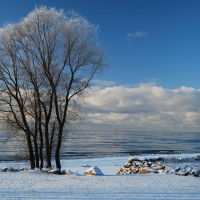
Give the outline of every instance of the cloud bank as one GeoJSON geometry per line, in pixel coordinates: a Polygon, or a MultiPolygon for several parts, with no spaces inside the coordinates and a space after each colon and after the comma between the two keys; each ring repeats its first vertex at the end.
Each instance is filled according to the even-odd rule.
{"type": "Polygon", "coordinates": [[[117,86],[112,82],[102,82],[102,86],[99,81],[97,81],[99,84],[88,89],[88,97],[86,98],[83,106],[84,110],[84,115],[82,123],[82,128],[94,129],[131,130],[147,130],[155,131],[159,130],[172,131],[200,131],[200,110],[199,106],[200,96],[200,90],[192,88],[184,87],[173,89],[166,89],[158,86],[152,83],[142,83],[136,86],[131,87],[123,86],[117,86]],[[104,86],[109,83],[110,83],[110,86],[104,86]]]}

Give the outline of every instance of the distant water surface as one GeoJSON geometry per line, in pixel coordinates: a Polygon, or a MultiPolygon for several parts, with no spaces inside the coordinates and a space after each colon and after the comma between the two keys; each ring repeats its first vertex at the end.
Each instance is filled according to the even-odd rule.
{"type": "MultiPolygon", "coordinates": [[[[200,153],[200,132],[159,132],[121,131],[70,131],[63,139],[61,154],[61,158],[67,158],[88,157],[93,156],[122,155],[126,154],[133,155],[139,154],[158,153],[200,153]]],[[[21,145],[16,143],[14,140],[10,140],[6,145],[2,145],[5,137],[1,136],[0,141],[0,160],[12,160],[16,159],[15,155],[22,151],[21,145]]]]}

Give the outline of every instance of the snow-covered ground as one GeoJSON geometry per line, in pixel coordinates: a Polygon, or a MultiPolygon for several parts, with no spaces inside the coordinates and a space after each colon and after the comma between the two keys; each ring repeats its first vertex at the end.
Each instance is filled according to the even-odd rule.
{"type": "MultiPolygon", "coordinates": [[[[200,199],[200,177],[196,177],[192,175],[188,176],[183,176],[171,175],[167,173],[161,173],[121,175],[115,175],[121,166],[127,161],[129,157],[113,157],[111,158],[98,158],[88,159],[66,160],[62,160],[62,168],[73,171],[72,175],[58,175],[41,172],[38,170],[28,170],[16,172],[0,172],[0,199],[128,199],[154,200],[159,199],[186,199],[190,200],[195,199],[200,199]],[[97,166],[103,172],[104,176],[83,176],[83,173],[90,167],[97,166]]],[[[196,154],[183,154],[179,155],[158,155],[164,159],[161,163],[172,168],[179,166],[189,165],[196,168],[200,167],[200,163],[195,158],[196,154]]],[[[10,162],[8,163],[0,162],[0,169],[7,167],[18,169],[22,167],[29,168],[28,164],[10,162]]],[[[136,156],[143,161],[144,157],[148,159],[158,157],[154,155],[136,156]]]]}

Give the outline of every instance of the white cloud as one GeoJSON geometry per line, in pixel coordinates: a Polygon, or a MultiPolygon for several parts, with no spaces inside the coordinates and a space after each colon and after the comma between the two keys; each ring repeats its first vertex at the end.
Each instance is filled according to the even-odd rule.
{"type": "Polygon", "coordinates": [[[92,85],[96,85],[104,87],[107,86],[105,87],[112,86],[116,85],[116,83],[112,81],[108,81],[96,79],[92,80],[92,85]]]}
{"type": "Polygon", "coordinates": [[[128,33],[127,36],[128,39],[140,37],[146,37],[150,35],[146,32],[142,32],[138,31],[133,33],[128,33]]]}
{"type": "Polygon", "coordinates": [[[93,124],[97,123],[107,127],[109,125],[110,129],[115,129],[119,127],[125,130],[162,130],[185,131],[187,130],[192,131],[199,131],[200,127],[200,110],[199,106],[200,96],[200,90],[184,87],[173,89],[167,89],[157,86],[151,82],[147,84],[142,84],[132,87],[121,86],[97,87],[98,86],[92,87],[88,90],[89,96],[86,98],[83,106],[85,123],[89,124],[93,124]]]}

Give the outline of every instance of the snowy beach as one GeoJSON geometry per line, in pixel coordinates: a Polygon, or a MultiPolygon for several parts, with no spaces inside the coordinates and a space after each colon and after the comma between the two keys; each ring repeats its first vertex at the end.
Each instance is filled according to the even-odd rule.
{"type": "Polygon", "coordinates": [[[0,200],[35,200],[84,199],[177,200],[200,200],[200,55],[200,0],[125,0],[59,0],[35,0],[29,1],[1,0],[0,35],[0,200]]]}
{"type": "MultiPolygon", "coordinates": [[[[178,199],[200,199],[200,177],[197,177],[192,174],[185,176],[180,176],[169,173],[169,171],[160,170],[159,173],[141,174],[134,174],[116,175],[118,171],[130,157],[109,157],[105,158],[98,158],[66,160],[62,160],[62,168],[72,173],[69,175],[59,175],[41,172],[40,170],[30,170],[28,163],[18,162],[1,162],[0,165],[1,170],[0,175],[0,199],[128,199],[178,199]],[[92,176],[82,175],[85,171],[94,166],[96,166],[102,171],[103,175],[99,176],[92,176]],[[21,167],[26,169],[25,170],[19,171],[21,167]],[[9,168],[5,173],[5,167],[9,168]],[[16,169],[16,173],[12,171],[16,169]]],[[[196,169],[200,168],[199,160],[196,159],[198,154],[179,154],[175,155],[146,155],[136,156],[135,159],[141,160],[153,160],[162,158],[161,163],[171,169],[189,167],[192,169],[196,169]]]]}

